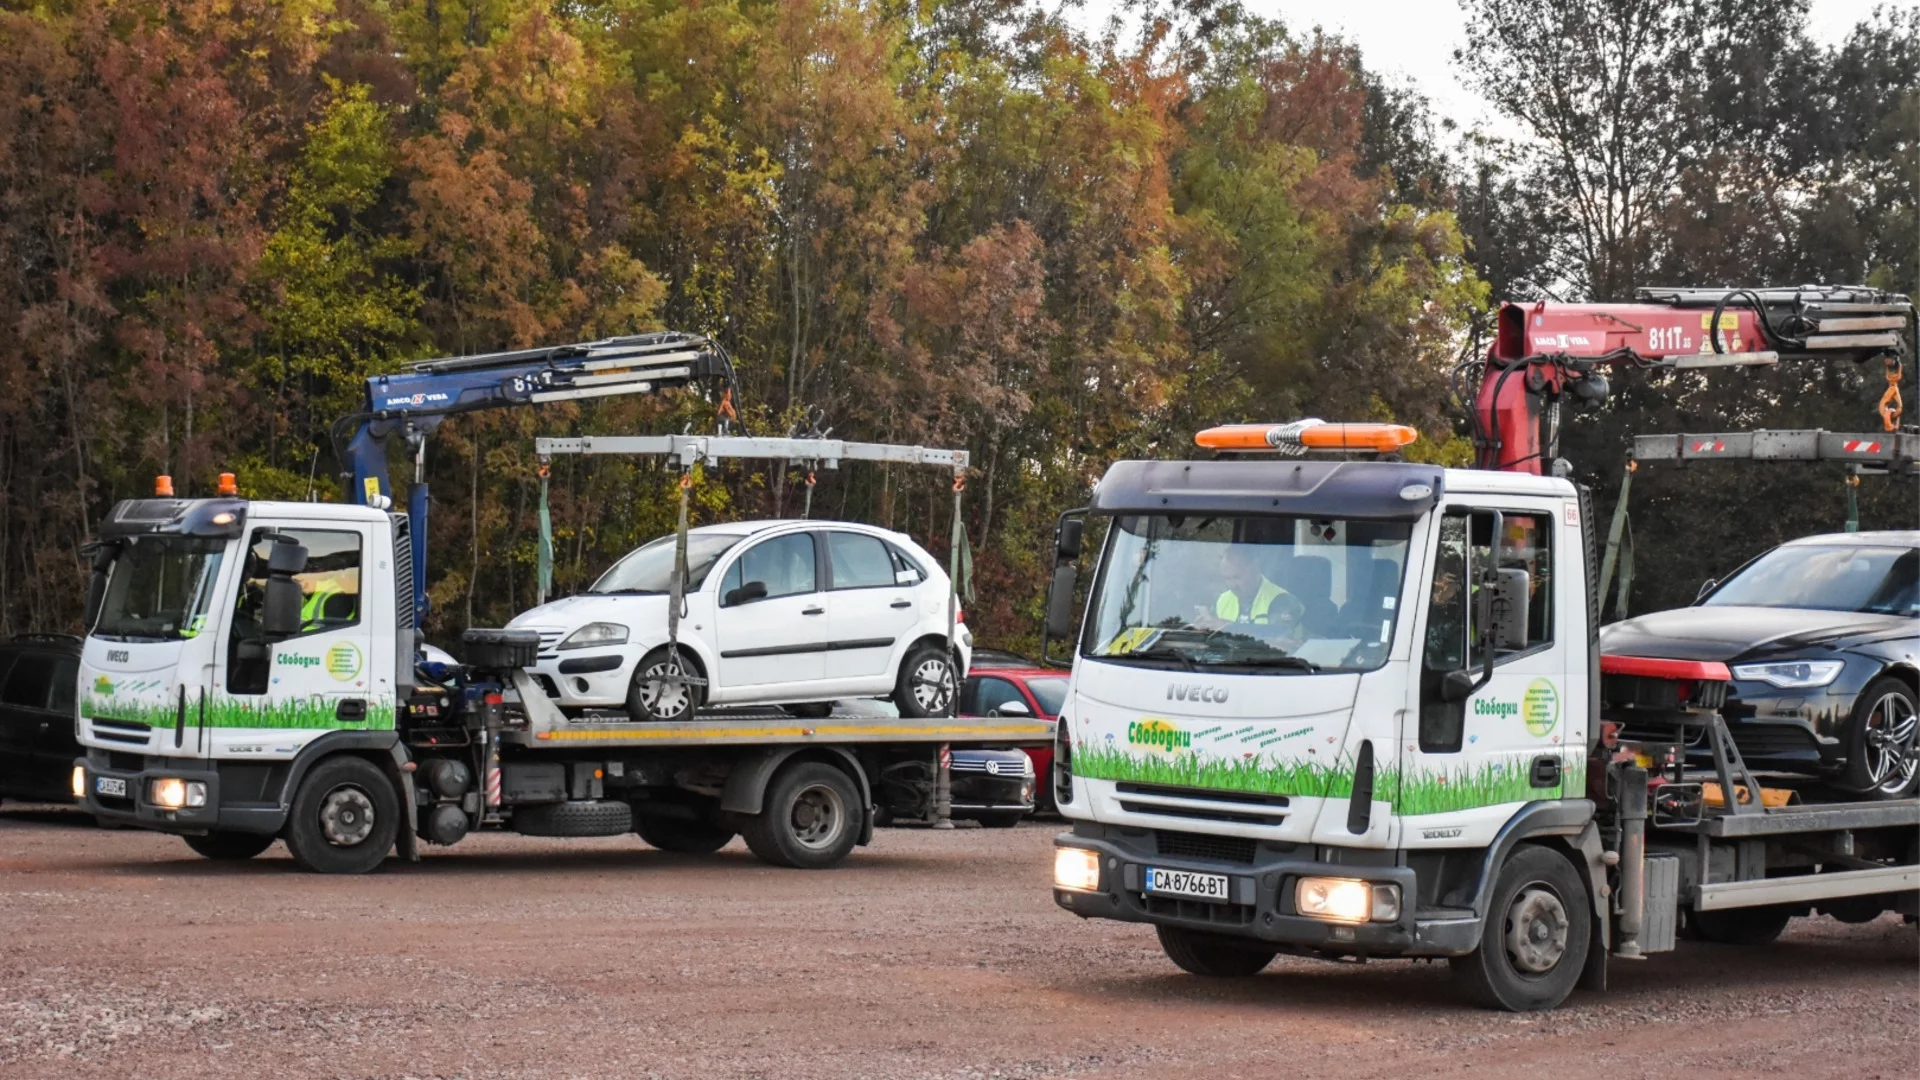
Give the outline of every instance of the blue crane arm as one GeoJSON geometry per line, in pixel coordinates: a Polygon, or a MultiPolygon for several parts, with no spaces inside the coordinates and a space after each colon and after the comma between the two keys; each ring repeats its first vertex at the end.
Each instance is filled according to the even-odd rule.
{"type": "Polygon", "coordinates": [[[334,427],[335,448],[343,464],[350,501],[383,509],[395,503],[388,467],[387,438],[398,431],[416,455],[416,474],[407,499],[412,535],[415,626],[424,620],[426,608],[425,526],[429,494],[421,469],[425,435],[447,418],[465,412],[658,391],[696,383],[733,383],[733,369],[727,354],[702,335],[663,332],[558,346],[416,362],[401,372],[367,379],[365,411],[342,418],[334,427]]]}

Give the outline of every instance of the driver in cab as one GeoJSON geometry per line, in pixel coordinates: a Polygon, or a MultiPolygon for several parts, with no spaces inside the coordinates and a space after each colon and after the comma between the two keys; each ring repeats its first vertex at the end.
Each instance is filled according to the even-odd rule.
{"type": "Polygon", "coordinates": [[[1290,628],[1298,619],[1304,607],[1297,599],[1266,576],[1256,558],[1257,545],[1229,543],[1220,554],[1218,577],[1223,586],[1210,608],[1200,607],[1194,622],[1199,628],[1213,630],[1232,628],[1261,637],[1273,636],[1253,629],[1259,627],[1290,628]]]}

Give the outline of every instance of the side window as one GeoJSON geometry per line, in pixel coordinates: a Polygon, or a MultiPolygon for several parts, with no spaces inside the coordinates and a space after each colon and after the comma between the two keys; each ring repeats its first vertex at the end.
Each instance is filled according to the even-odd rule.
{"type": "Polygon", "coordinates": [[[832,570],[832,583],[835,590],[891,586],[895,584],[895,564],[887,545],[877,537],[855,533],[834,531],[826,534],[832,570]]]}
{"type": "Polygon", "coordinates": [[[896,575],[910,575],[908,576],[896,576],[895,582],[904,585],[917,585],[927,580],[927,574],[917,561],[903,551],[890,544],[886,546],[894,564],[896,575]]]}
{"type": "MultiPolygon", "coordinates": [[[[1502,571],[1524,571],[1527,576],[1524,597],[1517,594],[1508,602],[1524,602],[1526,606],[1526,642],[1518,648],[1502,647],[1498,655],[1529,650],[1551,642],[1553,629],[1552,591],[1553,565],[1551,539],[1553,520],[1550,515],[1506,512],[1503,516],[1502,535],[1496,539],[1491,534],[1491,515],[1475,515],[1474,522],[1473,570],[1476,576],[1487,567],[1489,559],[1497,559],[1496,568],[1502,571]]],[[[1470,652],[1470,662],[1477,665],[1481,660],[1477,644],[1470,652]]]]}
{"type": "Polygon", "coordinates": [[[56,665],[48,662],[46,656],[21,655],[8,673],[4,683],[0,683],[0,705],[38,709],[47,709],[56,665]]]}
{"type": "Polygon", "coordinates": [[[1465,583],[1466,518],[1450,515],[1440,518],[1422,653],[1419,744],[1423,752],[1456,752],[1461,749],[1465,715],[1464,702],[1442,700],[1441,687],[1446,674],[1466,666],[1468,628],[1461,598],[1465,583]]]}
{"type": "Polygon", "coordinates": [[[53,679],[48,706],[51,711],[65,715],[73,715],[76,711],[76,692],[78,660],[70,657],[62,657],[53,663],[53,679]]]}
{"type": "Polygon", "coordinates": [[[998,715],[1000,708],[1009,702],[1019,702],[1023,707],[1027,703],[1014,684],[1004,679],[989,677],[981,677],[979,685],[977,701],[975,703],[977,714],[983,716],[998,715]]]}
{"type": "Polygon", "coordinates": [[[796,533],[763,541],[748,549],[731,567],[723,580],[723,593],[756,580],[765,584],[768,598],[816,592],[817,582],[814,542],[811,533],[796,533]]]}
{"type": "MultiPolygon", "coordinates": [[[[309,551],[305,570],[293,578],[302,589],[301,636],[352,626],[359,622],[362,554],[360,533],[349,531],[306,529],[280,529],[278,534],[290,537],[309,551]]],[[[239,599],[234,610],[228,649],[229,664],[228,689],[232,693],[259,694],[267,691],[271,649],[266,648],[262,620],[269,548],[273,541],[265,535],[268,530],[256,529],[247,552],[239,599]]]]}

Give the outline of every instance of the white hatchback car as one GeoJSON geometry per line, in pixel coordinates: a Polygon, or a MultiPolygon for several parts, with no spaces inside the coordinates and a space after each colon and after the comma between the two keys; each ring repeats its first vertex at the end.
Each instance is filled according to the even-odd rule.
{"type": "MultiPolygon", "coordinates": [[[[949,579],[927,552],[905,535],[857,523],[783,520],[705,526],[688,532],[686,604],[680,626],[680,647],[705,687],[670,678],[675,670],[667,648],[667,607],[676,538],[666,536],[634,550],[609,569],[587,592],[529,610],[507,625],[540,634],[538,661],[529,671],[563,710],[618,709],[639,720],[684,720],[702,705],[779,704],[800,715],[826,715],[833,700],[890,696],[904,717],[944,716],[957,682],[947,648],[949,579]]],[[[955,627],[961,677],[971,654],[971,634],[955,627]]]]}

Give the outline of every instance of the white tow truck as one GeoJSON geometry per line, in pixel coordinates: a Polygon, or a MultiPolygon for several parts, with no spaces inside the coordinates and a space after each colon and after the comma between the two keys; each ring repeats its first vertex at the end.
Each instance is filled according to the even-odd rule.
{"type": "MultiPolygon", "coordinates": [[[[1889,911],[1920,914],[1920,800],[1803,802],[1806,794],[1763,786],[1741,761],[1718,711],[1731,676],[1721,664],[1600,655],[1593,518],[1585,493],[1563,478],[1398,462],[1239,455],[1222,461],[1118,461],[1098,484],[1090,508],[1062,516],[1048,615],[1050,636],[1076,635],[1071,684],[1057,730],[1053,796],[1072,828],[1057,837],[1053,897],[1075,915],[1153,924],[1170,960],[1199,976],[1252,976],[1281,952],[1334,959],[1446,958],[1478,1001],[1512,1010],[1552,1008],[1578,985],[1604,988],[1608,960],[1672,950],[1678,929],[1721,941],[1770,941],[1793,915],[1825,910],[1853,922],[1889,911]],[[1086,514],[1108,523],[1083,620],[1071,616],[1086,514]],[[1687,746],[1711,748],[1712,770],[1687,769],[1687,746]]],[[[1410,428],[1312,423],[1215,428],[1200,444],[1224,450],[1394,449],[1415,437],[1410,428]]]]}

